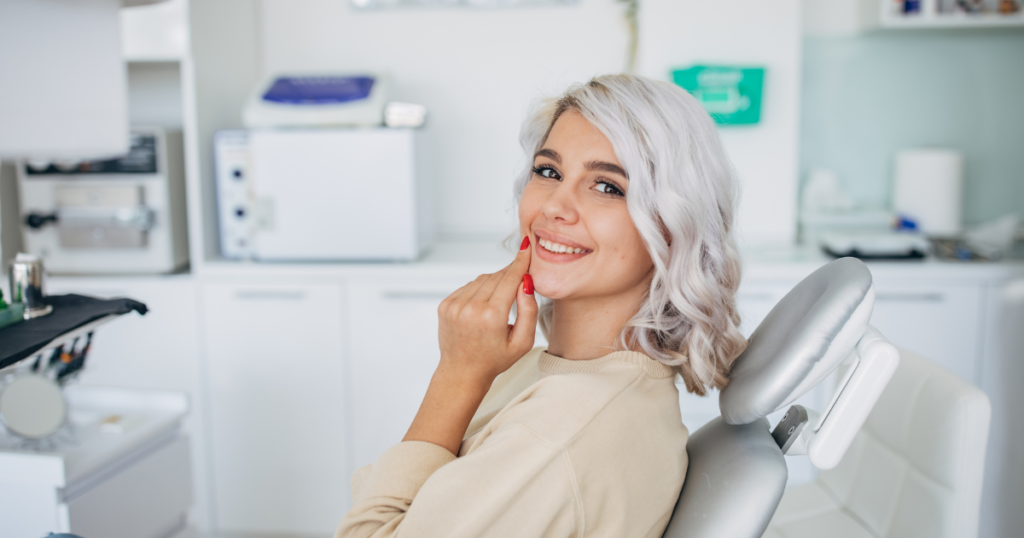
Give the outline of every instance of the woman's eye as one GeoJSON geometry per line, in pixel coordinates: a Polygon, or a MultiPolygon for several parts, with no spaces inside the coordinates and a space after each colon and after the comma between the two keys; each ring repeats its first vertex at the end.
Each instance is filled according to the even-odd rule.
{"type": "Polygon", "coordinates": [[[607,182],[602,181],[598,182],[595,188],[600,192],[613,195],[620,196],[625,195],[619,188],[612,184],[607,182]]]}
{"type": "Polygon", "coordinates": [[[553,179],[560,179],[560,177],[556,171],[552,168],[544,166],[540,167],[534,167],[533,170],[534,173],[543,177],[553,179]]]}

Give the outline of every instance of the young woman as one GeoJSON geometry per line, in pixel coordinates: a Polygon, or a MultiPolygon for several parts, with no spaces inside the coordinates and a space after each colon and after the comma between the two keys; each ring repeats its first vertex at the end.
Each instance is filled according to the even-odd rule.
{"type": "Polygon", "coordinates": [[[703,395],[709,387],[724,387],[731,364],[745,346],[733,300],[741,272],[731,231],[736,184],[711,119],[691,95],[674,85],[626,75],[600,76],[536,107],[524,125],[520,139],[531,164],[515,184],[522,243],[514,261],[498,273],[481,276],[447,297],[438,308],[441,358],[426,395],[405,439],[353,476],[353,509],[343,518],[335,537],[416,537],[660,537],[669,520],[685,476],[687,431],[681,422],[675,379],[681,375],[688,391],[703,395]],[[537,321],[549,340],[548,349],[532,349],[537,321]],[[514,302],[518,313],[514,326],[506,323],[514,302]],[[545,298],[539,307],[533,290],[545,298]]]}

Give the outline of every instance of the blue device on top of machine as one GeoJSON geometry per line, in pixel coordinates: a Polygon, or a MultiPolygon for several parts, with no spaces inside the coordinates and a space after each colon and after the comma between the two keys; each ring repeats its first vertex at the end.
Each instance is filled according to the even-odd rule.
{"type": "Polygon", "coordinates": [[[388,99],[388,79],[384,74],[360,72],[352,73],[321,72],[317,73],[278,73],[263,79],[252,91],[243,112],[243,122],[249,129],[313,127],[375,127],[384,124],[384,109],[388,99]]]}
{"type": "Polygon", "coordinates": [[[303,76],[297,77],[283,76],[277,78],[263,95],[263,100],[278,103],[297,105],[318,105],[350,102],[368,98],[375,83],[375,78],[368,76],[303,76]]]}

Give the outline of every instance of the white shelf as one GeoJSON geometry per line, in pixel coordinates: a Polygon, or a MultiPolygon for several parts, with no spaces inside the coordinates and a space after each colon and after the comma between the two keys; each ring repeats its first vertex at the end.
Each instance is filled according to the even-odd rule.
{"type": "Polygon", "coordinates": [[[882,15],[880,27],[884,29],[944,29],[967,28],[1001,28],[1024,27],[1024,14],[1020,13],[1009,15],[1001,15],[993,13],[973,15],[955,13],[951,14],[925,15],[899,15],[886,13],[882,15]]]}
{"type": "Polygon", "coordinates": [[[135,7],[121,9],[121,27],[122,55],[127,62],[170,62],[182,60],[188,53],[188,12],[186,0],[171,0],[156,2],[146,0],[135,2],[135,7]]]}

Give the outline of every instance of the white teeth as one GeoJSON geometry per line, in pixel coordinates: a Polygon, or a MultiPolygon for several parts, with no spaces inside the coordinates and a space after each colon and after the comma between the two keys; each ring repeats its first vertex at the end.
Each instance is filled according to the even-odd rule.
{"type": "Polygon", "coordinates": [[[543,239],[539,239],[538,243],[546,250],[556,253],[563,253],[578,254],[586,251],[586,250],[578,247],[574,248],[547,240],[543,239]]]}

